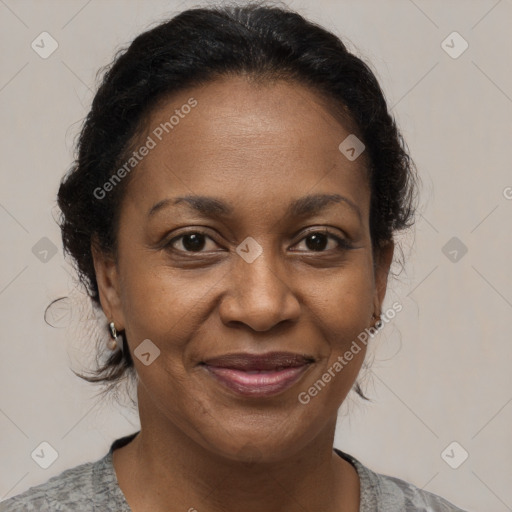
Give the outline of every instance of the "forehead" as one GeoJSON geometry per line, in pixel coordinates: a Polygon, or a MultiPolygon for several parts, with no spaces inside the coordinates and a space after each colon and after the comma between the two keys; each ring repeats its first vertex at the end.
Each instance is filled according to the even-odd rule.
{"type": "Polygon", "coordinates": [[[360,205],[362,211],[368,210],[369,202],[365,153],[352,162],[339,150],[340,143],[350,135],[354,127],[349,121],[341,123],[333,114],[332,107],[321,96],[310,89],[293,82],[253,83],[242,77],[221,78],[203,86],[187,89],[158,104],[147,120],[144,133],[139,138],[134,149],[144,145],[152,146],[134,169],[127,192],[127,199],[139,208],[146,208],[166,197],[192,193],[222,197],[230,196],[233,201],[287,201],[287,197],[297,197],[309,192],[342,193],[360,205]]]}

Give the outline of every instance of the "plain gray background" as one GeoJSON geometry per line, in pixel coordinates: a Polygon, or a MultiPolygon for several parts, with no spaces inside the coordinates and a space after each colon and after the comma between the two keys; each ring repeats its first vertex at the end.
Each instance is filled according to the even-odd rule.
{"type": "MultiPolygon", "coordinates": [[[[422,179],[421,211],[415,231],[403,239],[407,264],[398,279],[391,278],[385,308],[398,300],[404,308],[371,343],[372,368],[365,376],[366,390],[374,402],[366,405],[350,394],[340,413],[335,445],[375,470],[406,479],[467,509],[500,512],[512,510],[512,389],[510,320],[512,304],[511,236],[512,180],[510,161],[512,97],[510,0],[302,1],[287,4],[339,35],[375,71],[405,137],[422,179]],[[440,456],[453,441],[459,443],[447,453],[457,462],[466,451],[470,456],[455,470],[440,456]],[[469,47],[455,59],[453,53],[462,50],[465,39],[469,47]]],[[[114,439],[138,429],[137,416],[126,407],[95,399],[96,388],[74,376],[69,369],[82,370],[93,360],[96,326],[68,263],[64,261],[56,215],[55,197],[60,179],[72,161],[72,144],[93,97],[98,69],[111,61],[115,51],[154,23],[197,3],[148,0],[88,1],[0,0],[0,92],[1,124],[0,226],[1,230],[0,305],[2,328],[0,367],[0,499],[10,497],[73,466],[102,457],[114,439]],[[30,455],[44,440],[56,450],[59,456],[47,470],[38,466],[30,455]],[[44,60],[30,45],[45,30],[59,43],[56,51],[44,60]],[[68,307],[53,315],[56,329],[43,322],[44,308],[62,294],[69,296],[68,307]]]]}

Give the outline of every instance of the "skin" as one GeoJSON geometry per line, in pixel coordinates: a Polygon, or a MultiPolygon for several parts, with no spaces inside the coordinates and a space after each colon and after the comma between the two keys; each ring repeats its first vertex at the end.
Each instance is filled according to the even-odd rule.
{"type": "Polygon", "coordinates": [[[354,127],[333,117],[331,107],[315,92],[295,83],[280,81],[259,85],[241,77],[229,77],[187,90],[162,103],[151,116],[147,133],[140,138],[141,145],[157,124],[165,121],[192,96],[199,103],[133,170],[121,208],[117,260],[93,248],[95,266],[103,311],[119,330],[124,330],[132,353],[144,339],[150,339],[162,352],[148,367],[134,357],[138,378],[138,397],[141,432],[130,444],[115,451],[113,461],[120,486],[133,512],[195,509],[204,512],[244,510],[250,512],[359,510],[359,481],[355,468],[332,451],[338,409],[354,383],[364,359],[365,347],[306,406],[297,401],[298,394],[309,389],[365,329],[375,324],[372,314],[380,315],[394,244],[383,247],[374,261],[369,228],[370,191],[367,182],[365,154],[351,162],[337,148],[354,127]],[[202,360],[234,352],[258,352],[285,351],[312,355],[316,360],[293,387],[271,398],[244,398],[225,388],[197,364],[202,360]],[[162,199],[195,194],[216,197],[232,207],[231,214],[207,216],[188,207],[185,202],[167,206],[148,218],[148,211],[162,199]],[[299,217],[285,214],[290,201],[312,194],[339,194],[357,205],[360,216],[344,202],[330,204],[320,211],[299,217]],[[250,235],[264,251],[250,264],[234,251],[250,235]],[[335,239],[320,235],[323,246],[316,250],[310,234],[326,228],[350,242],[352,249],[339,248],[335,239]],[[207,233],[200,252],[191,251],[190,237],[174,238],[200,229],[207,233]]]}

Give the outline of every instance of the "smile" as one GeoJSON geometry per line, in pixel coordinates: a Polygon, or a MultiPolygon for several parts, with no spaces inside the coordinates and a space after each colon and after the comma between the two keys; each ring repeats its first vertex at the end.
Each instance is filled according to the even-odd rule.
{"type": "Polygon", "coordinates": [[[212,367],[205,365],[206,370],[221,383],[230,389],[241,395],[256,397],[262,397],[275,395],[288,389],[296,383],[307,369],[310,365],[306,365],[299,367],[289,368],[278,371],[267,372],[261,371],[244,371],[225,368],[212,367]]]}
{"type": "Polygon", "coordinates": [[[310,357],[297,354],[285,353],[272,353],[263,355],[234,354],[208,360],[201,364],[212,377],[219,383],[237,394],[248,397],[265,397],[274,396],[285,391],[298,382],[314,360],[310,357]]]}

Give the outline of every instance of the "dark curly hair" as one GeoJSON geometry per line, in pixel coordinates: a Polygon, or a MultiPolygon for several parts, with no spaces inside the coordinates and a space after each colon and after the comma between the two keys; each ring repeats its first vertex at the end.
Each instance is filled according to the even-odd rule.
{"type": "MultiPolygon", "coordinates": [[[[241,6],[211,6],[187,10],[141,34],[125,49],[121,50],[106,69],[78,139],[76,160],[60,184],[57,203],[62,213],[59,221],[65,253],[71,256],[81,284],[85,287],[94,307],[101,307],[91,251],[92,241],[107,254],[115,256],[120,206],[129,178],[125,179],[101,200],[93,192],[109,180],[131,151],[151,112],[172,94],[229,75],[244,75],[254,80],[271,81],[282,79],[309,86],[355,126],[364,144],[371,190],[370,231],[374,251],[393,239],[394,232],[412,226],[415,212],[416,178],[415,168],[394,119],[390,114],[382,91],[374,74],[362,60],[351,53],[337,36],[285,7],[258,3],[241,6]]],[[[128,373],[134,374],[133,361],[125,342],[124,350],[115,352],[89,376],[78,375],[86,380],[114,385],[128,373]]],[[[366,398],[357,382],[355,388],[359,395],[366,398]]]]}

